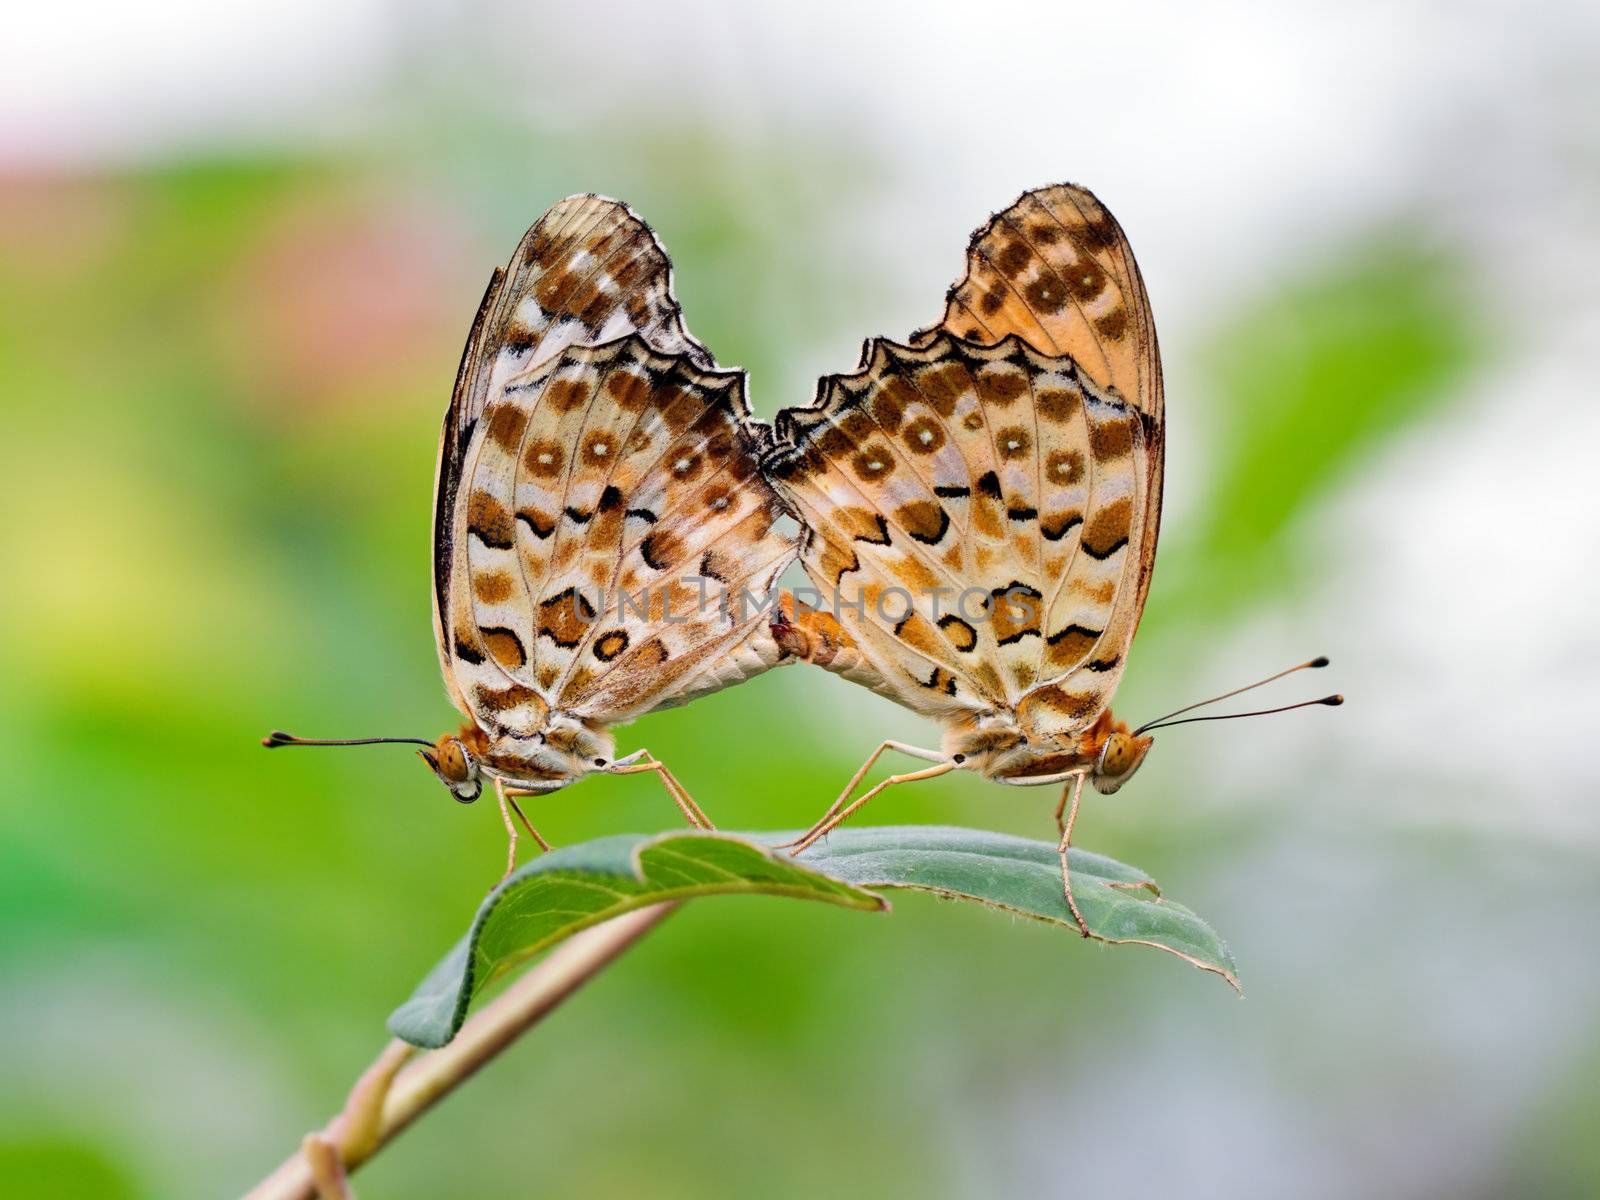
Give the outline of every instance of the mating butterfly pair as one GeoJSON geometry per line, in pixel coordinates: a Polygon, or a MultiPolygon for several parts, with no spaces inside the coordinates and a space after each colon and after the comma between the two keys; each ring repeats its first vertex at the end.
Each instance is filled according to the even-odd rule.
{"type": "MultiPolygon", "coordinates": [[[[685,328],[661,245],[625,205],[586,194],[558,203],[527,233],[505,271],[495,271],[469,336],[441,438],[433,538],[435,631],[447,688],[467,720],[460,731],[421,745],[419,752],[459,801],[476,800],[486,777],[495,786],[515,863],[518,820],[544,846],[516,800],[557,790],[591,773],[654,773],[692,825],[711,824],[672,773],[645,749],[617,758],[611,728],[798,659],[813,662],[937,720],[945,730],[940,750],[883,742],[826,814],[790,847],[798,854],[888,786],[962,769],[1008,784],[1064,784],[1057,815],[1066,899],[1077,917],[1065,857],[1084,779],[1112,793],[1140,766],[1158,721],[1131,732],[1109,709],[1148,592],[1159,524],[1164,438],[1161,368],[1146,294],[1123,230],[1087,190],[1059,185],[1026,194],[972,237],[965,278],[950,290],[944,320],[900,342],[869,340],[857,372],[824,378],[813,407],[783,411],[770,429],[748,413],[742,371],[721,369],[685,328]],[[879,756],[890,748],[934,764],[849,797],[879,756]],[[797,556],[821,600],[805,606],[788,593],[761,604],[797,556]],[[798,538],[779,527],[785,513],[799,519],[798,538]]],[[[310,742],[275,732],[266,744],[351,744],[310,742]]]]}

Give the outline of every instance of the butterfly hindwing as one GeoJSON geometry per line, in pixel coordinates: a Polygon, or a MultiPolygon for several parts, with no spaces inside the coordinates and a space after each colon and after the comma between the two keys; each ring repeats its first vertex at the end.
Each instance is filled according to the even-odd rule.
{"type": "Polygon", "coordinates": [[[557,204],[525,237],[508,269],[495,275],[469,342],[442,440],[435,537],[436,616],[446,677],[458,706],[488,728],[529,734],[552,706],[608,725],[746,677],[776,662],[779,655],[754,602],[747,615],[714,602],[719,589],[736,584],[761,592],[792,555],[792,542],[771,528],[782,506],[754,469],[763,430],[747,418],[741,372],[718,371],[685,329],[670,289],[670,266],[652,234],[625,206],[586,195],[557,204]],[[703,605],[696,576],[704,566],[717,573],[703,605]]]}
{"type": "Polygon", "coordinates": [[[1104,659],[1101,635],[1114,630],[1118,598],[1137,576],[1140,532],[1132,522],[1149,453],[1131,407],[1101,392],[1067,360],[1043,358],[1015,338],[984,348],[941,334],[917,348],[873,342],[861,372],[824,380],[816,408],[787,412],[778,419],[778,447],[768,460],[769,476],[812,531],[801,555],[809,576],[880,681],[876,689],[912,708],[940,718],[1016,705],[1030,690],[1052,680],[1077,684],[1082,672],[1113,685],[1121,664],[1104,659]]]}
{"type": "Polygon", "coordinates": [[[909,346],[871,341],[857,373],[823,380],[815,406],[780,414],[768,475],[810,528],[801,559],[853,647],[836,668],[913,709],[947,721],[998,708],[1017,709],[1039,734],[1065,734],[1089,725],[1111,701],[1144,603],[1158,527],[1163,439],[1160,367],[1144,288],[1121,228],[1088,192],[1065,185],[1026,194],[972,237],[966,277],[951,290],[944,322],[914,335],[909,346]]]}

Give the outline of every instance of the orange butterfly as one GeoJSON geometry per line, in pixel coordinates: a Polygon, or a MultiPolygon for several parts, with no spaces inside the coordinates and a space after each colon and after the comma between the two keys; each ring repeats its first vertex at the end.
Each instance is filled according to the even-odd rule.
{"type": "Polygon", "coordinates": [[[1164,402],[1158,346],[1145,289],[1123,230],[1089,191],[1065,184],[1025,194],[972,236],[965,277],[950,290],[944,320],[901,343],[869,340],[857,372],[824,378],[813,407],[782,412],[762,472],[803,521],[801,561],[822,602],[806,609],[786,595],[772,631],[783,649],[933,718],[945,728],[938,751],[885,740],[822,818],[791,846],[799,854],[889,786],[965,769],[1011,785],[1065,784],[1056,812],[1065,895],[1086,937],[1067,871],[1067,853],[1085,779],[1104,794],[1117,791],[1141,765],[1164,718],[1132,730],[1109,710],[1149,590],[1159,526],[1164,454],[1164,402]],[[890,748],[935,765],[881,782],[852,803],[849,798],[878,757],[890,748]]]}
{"type": "Polygon", "coordinates": [[[507,873],[515,864],[518,819],[540,845],[549,848],[516,803],[519,797],[550,793],[590,774],[655,773],[691,824],[709,829],[711,823],[671,772],[644,749],[618,759],[611,727],[753,677],[783,660],[765,608],[746,599],[767,594],[796,551],[794,539],[773,527],[785,509],[756,468],[767,429],[749,420],[742,371],[721,370],[685,327],[672,291],[669,260],[647,226],[619,202],[584,194],[557,204],[527,232],[506,270],[495,271],[469,335],[439,445],[433,545],[433,610],[440,661],[449,696],[467,720],[437,740],[390,738],[319,741],[274,732],[267,746],[410,742],[457,800],[470,804],[492,780],[509,837],[507,873]]]}

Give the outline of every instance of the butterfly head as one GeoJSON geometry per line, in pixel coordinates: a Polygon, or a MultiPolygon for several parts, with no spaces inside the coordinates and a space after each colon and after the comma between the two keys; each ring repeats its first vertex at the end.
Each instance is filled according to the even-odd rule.
{"type": "Polygon", "coordinates": [[[459,803],[468,804],[476,800],[482,791],[482,778],[478,759],[460,735],[447,734],[440,737],[431,748],[418,750],[417,754],[429,767],[459,803]]]}
{"type": "Polygon", "coordinates": [[[1095,789],[1102,794],[1114,794],[1129,780],[1142,764],[1153,742],[1153,736],[1130,732],[1125,722],[1117,722],[1102,744],[1095,761],[1090,778],[1095,789]]]}

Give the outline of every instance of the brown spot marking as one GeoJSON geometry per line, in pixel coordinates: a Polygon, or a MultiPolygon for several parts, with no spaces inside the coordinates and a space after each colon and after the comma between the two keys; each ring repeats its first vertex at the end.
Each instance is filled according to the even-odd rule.
{"type": "Polygon", "coordinates": [[[657,409],[672,436],[677,437],[703,416],[703,395],[698,389],[681,385],[670,385],[657,391],[657,409]]]}
{"type": "Polygon", "coordinates": [[[1006,293],[1003,287],[996,285],[984,293],[980,302],[981,309],[985,315],[992,316],[996,314],[1003,308],[1006,298],[1006,293]]]}
{"type": "Polygon", "coordinates": [[[904,393],[906,389],[903,381],[895,380],[901,384],[901,388],[897,389],[882,387],[876,390],[869,403],[872,417],[885,432],[893,434],[898,431],[904,419],[905,401],[904,393]]]}
{"type": "Polygon", "coordinates": [[[1133,422],[1130,417],[1122,416],[1092,423],[1090,431],[1091,448],[1096,459],[1102,461],[1123,457],[1131,453],[1134,439],[1133,422]]]}
{"type": "Polygon", "coordinates": [[[957,363],[947,363],[922,370],[917,377],[917,383],[928,402],[942,418],[951,416],[960,400],[972,390],[971,376],[965,367],[957,363]]]}
{"type": "Polygon", "coordinates": [[[529,443],[523,455],[523,466],[530,476],[541,478],[551,478],[557,476],[565,466],[565,451],[558,442],[548,439],[539,439],[529,443]]]}
{"type": "Polygon", "coordinates": [[[1106,287],[1107,275],[1091,258],[1083,257],[1069,266],[1064,266],[1060,270],[1066,286],[1073,298],[1081,302],[1089,301],[1099,294],[1106,287]]]}
{"type": "Polygon", "coordinates": [[[977,645],[977,631],[972,625],[957,615],[947,614],[938,619],[937,624],[951,644],[960,652],[971,652],[977,645]]]}
{"type": "Polygon", "coordinates": [[[1093,630],[1077,624],[1069,624],[1047,638],[1047,660],[1056,668],[1067,668],[1077,664],[1092,651],[1103,631],[1093,630]]]}
{"type": "Polygon", "coordinates": [[[975,432],[984,426],[985,420],[981,410],[975,410],[967,415],[963,420],[963,428],[970,432],[975,432]]]}
{"type": "Polygon", "coordinates": [[[1080,451],[1069,449],[1058,449],[1050,453],[1046,458],[1044,466],[1044,474],[1047,484],[1062,487],[1072,487],[1082,482],[1086,473],[1086,459],[1080,451]]]}
{"type": "Polygon", "coordinates": [[[595,672],[586,664],[578,664],[569,674],[563,684],[563,694],[567,696],[583,696],[596,678],[595,672]]]}
{"type": "Polygon", "coordinates": [[[1125,336],[1128,326],[1128,311],[1120,305],[1094,319],[1096,331],[1109,340],[1118,341],[1125,336]]]}
{"type": "Polygon", "coordinates": [[[1027,636],[1039,636],[1042,594],[1035,589],[1014,580],[1009,586],[992,590],[989,607],[991,627],[998,644],[1003,646],[1017,643],[1027,636]]]}
{"type": "Polygon", "coordinates": [[[821,454],[831,459],[836,459],[847,454],[855,448],[855,442],[839,425],[829,422],[815,437],[814,445],[821,454]]]}
{"type": "Polygon", "coordinates": [[[467,510],[468,534],[477,536],[484,545],[496,549],[511,549],[514,544],[514,529],[512,516],[503,504],[490,493],[480,490],[470,495],[467,510]]]}
{"type": "Polygon", "coordinates": [[[717,517],[727,512],[734,506],[735,500],[734,489],[730,484],[723,482],[716,482],[704,488],[700,495],[700,502],[708,516],[717,517]]]}
{"type": "Polygon", "coordinates": [[[590,398],[591,390],[587,382],[580,379],[558,378],[550,381],[545,390],[544,399],[553,411],[563,414],[574,410],[586,404],[590,398]]]}
{"type": "Polygon", "coordinates": [[[1042,221],[1030,227],[1028,232],[1031,240],[1040,245],[1052,245],[1062,238],[1063,232],[1058,224],[1052,221],[1042,221]]]}
{"type": "Polygon", "coordinates": [[[836,585],[845,573],[859,569],[860,561],[853,552],[839,547],[830,541],[825,543],[820,559],[819,566],[823,576],[836,585]]]}
{"type": "Polygon", "coordinates": [[[1132,505],[1128,498],[1122,498],[1094,513],[1089,519],[1081,541],[1083,551],[1098,560],[1105,560],[1128,544],[1131,525],[1132,505]]]}
{"type": "Polygon", "coordinates": [[[514,631],[508,628],[498,627],[480,627],[481,641],[493,659],[501,666],[508,669],[518,669],[526,664],[526,654],[520,639],[514,631]]]}
{"type": "Polygon", "coordinates": [[[835,510],[834,521],[838,528],[854,541],[863,541],[881,546],[890,544],[889,532],[881,514],[865,507],[844,505],[835,510]]]}
{"type": "Polygon", "coordinates": [[[865,482],[874,483],[890,478],[894,473],[895,465],[891,454],[887,447],[876,441],[866,445],[852,461],[852,467],[858,478],[865,482]]]}
{"type": "Polygon", "coordinates": [[[917,557],[906,555],[890,566],[891,572],[896,579],[914,593],[930,593],[940,582],[938,576],[917,557]]]}
{"type": "Polygon", "coordinates": [[[646,670],[661,666],[668,660],[669,656],[666,646],[660,637],[653,637],[627,654],[618,670],[629,671],[646,670]]]}
{"type": "Polygon", "coordinates": [[[1046,273],[1028,284],[1024,290],[1024,295],[1031,308],[1043,313],[1054,314],[1063,310],[1067,304],[1067,295],[1056,276],[1046,273]]]}
{"type": "Polygon", "coordinates": [[[502,689],[495,689],[480,685],[475,687],[474,692],[476,703],[474,707],[489,713],[502,713],[528,705],[541,714],[547,709],[538,692],[531,688],[518,684],[514,684],[502,689]]]}
{"type": "Polygon", "coordinates": [[[1081,525],[1083,521],[1081,513],[1074,511],[1046,515],[1041,521],[1041,532],[1045,539],[1052,542],[1059,541],[1075,528],[1081,525]]]}
{"type": "Polygon", "coordinates": [[[627,649],[630,643],[629,635],[622,629],[610,631],[600,636],[594,643],[594,654],[601,662],[610,662],[627,649]]]}
{"type": "Polygon", "coordinates": [[[1002,459],[1012,461],[1027,458],[1033,454],[1032,432],[1020,426],[1011,426],[998,431],[995,436],[996,447],[1002,459]]]}
{"type": "Polygon", "coordinates": [[[687,452],[670,456],[670,470],[674,479],[685,483],[691,482],[701,474],[704,467],[704,460],[699,453],[687,452]]]}
{"type": "Polygon", "coordinates": [[[646,564],[656,571],[663,571],[682,561],[687,553],[687,548],[682,538],[668,530],[655,530],[640,543],[640,554],[646,564]]]}
{"type": "Polygon", "coordinates": [[[513,318],[506,327],[503,339],[504,346],[515,353],[522,353],[532,348],[539,340],[540,330],[523,322],[520,318],[513,318]]]}
{"type": "Polygon", "coordinates": [[[1071,232],[1072,239],[1075,245],[1088,252],[1101,251],[1111,248],[1118,243],[1118,233],[1115,224],[1109,214],[1102,210],[1096,215],[1075,226],[1071,232]]]}
{"type": "MultiPolygon", "coordinates": [[[[913,612],[905,615],[894,627],[894,633],[900,640],[922,653],[937,656],[947,653],[943,641],[938,635],[933,625],[919,614],[913,612]]],[[[895,600],[903,600],[899,596],[895,600]]]]}
{"type": "Polygon", "coordinates": [[[553,663],[547,663],[537,669],[537,681],[540,687],[548,691],[554,686],[559,674],[557,666],[553,663]]]}
{"type": "Polygon", "coordinates": [[[1031,663],[1023,661],[1011,664],[1009,668],[1012,678],[1019,689],[1025,689],[1033,685],[1036,679],[1036,671],[1031,663]]]}
{"type": "Polygon", "coordinates": [[[617,459],[620,439],[615,431],[608,429],[599,429],[590,432],[584,439],[582,445],[582,458],[586,465],[601,468],[610,468],[617,459]]]}
{"type": "Polygon", "coordinates": [[[1045,714],[1071,721],[1081,721],[1093,715],[1100,708],[1100,700],[1096,695],[1069,692],[1056,684],[1039,690],[1024,699],[1019,709],[1041,708],[1045,714]]]}
{"type": "Polygon", "coordinates": [[[943,506],[933,501],[923,500],[906,503],[895,510],[895,522],[916,540],[928,545],[936,545],[943,539],[950,526],[950,519],[943,506]]]}
{"type": "Polygon", "coordinates": [[[510,575],[502,571],[492,571],[475,576],[473,580],[474,593],[479,601],[486,604],[498,604],[507,600],[513,595],[513,585],[510,575]]]}
{"type": "Polygon", "coordinates": [[[574,588],[570,588],[544,601],[539,606],[538,636],[548,637],[561,647],[572,648],[579,644],[598,615],[590,600],[574,588]]]}
{"type": "Polygon", "coordinates": [[[1026,270],[1034,257],[1026,245],[1019,241],[1013,240],[1006,243],[996,256],[996,265],[1007,275],[1014,278],[1026,270]]]}
{"type": "Polygon", "coordinates": [[[549,538],[555,527],[556,518],[550,515],[530,507],[519,510],[515,519],[525,524],[532,534],[541,540],[549,538]]]}
{"type": "Polygon", "coordinates": [[[646,379],[630,371],[618,369],[611,372],[606,379],[605,390],[621,410],[631,413],[637,413],[643,409],[650,397],[651,389],[646,379]]]}
{"type": "MultiPolygon", "coordinates": [[[[587,539],[594,545],[612,547],[619,541],[624,518],[623,498],[619,489],[612,485],[606,485],[595,509],[594,520],[587,539]]],[[[609,566],[605,575],[609,580],[609,566]]]]}
{"type": "Polygon", "coordinates": [[[1073,420],[1081,410],[1081,394],[1076,390],[1052,388],[1039,391],[1036,400],[1036,407],[1039,414],[1048,420],[1058,423],[1065,423],[1073,420]]]}
{"type": "Polygon", "coordinates": [[[982,402],[994,407],[1005,408],[1029,390],[1027,378],[1020,372],[1008,369],[989,369],[978,373],[975,377],[979,397],[982,402]]]}
{"type": "Polygon", "coordinates": [[[514,455],[520,446],[523,433],[527,423],[527,415],[521,407],[512,402],[501,402],[490,409],[488,416],[488,437],[504,452],[514,455]]]}
{"type": "Polygon", "coordinates": [[[457,625],[452,640],[454,656],[474,666],[486,661],[476,644],[476,634],[468,627],[457,625]]]}
{"type": "Polygon", "coordinates": [[[1082,579],[1073,579],[1070,588],[1071,592],[1098,604],[1110,604],[1115,598],[1118,589],[1117,580],[1105,580],[1094,582],[1082,579]]]}
{"type": "Polygon", "coordinates": [[[906,426],[902,438],[908,449],[918,454],[933,454],[944,446],[946,439],[942,424],[928,417],[918,417],[906,426]]]}
{"type": "Polygon", "coordinates": [[[1005,695],[1000,677],[993,665],[987,662],[980,661],[972,667],[972,675],[974,680],[986,694],[997,697],[1005,695]]]}
{"type": "Polygon", "coordinates": [[[703,555],[697,572],[699,576],[715,580],[725,585],[733,582],[739,570],[740,563],[735,555],[726,551],[713,548],[703,555]]]}

